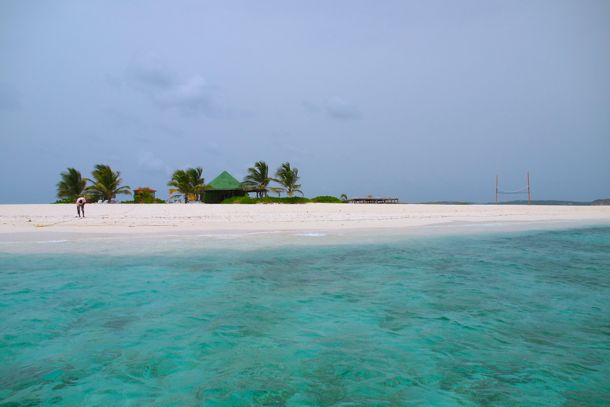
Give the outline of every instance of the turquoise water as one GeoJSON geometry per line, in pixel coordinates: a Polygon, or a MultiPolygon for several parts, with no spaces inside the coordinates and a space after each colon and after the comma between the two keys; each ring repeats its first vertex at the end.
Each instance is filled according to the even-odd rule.
{"type": "Polygon", "coordinates": [[[136,255],[46,254],[0,254],[0,405],[351,405],[610,405],[610,227],[578,230],[418,239],[382,244],[330,246],[291,246],[252,250],[217,250],[188,247],[162,256],[153,251],[136,255]]]}

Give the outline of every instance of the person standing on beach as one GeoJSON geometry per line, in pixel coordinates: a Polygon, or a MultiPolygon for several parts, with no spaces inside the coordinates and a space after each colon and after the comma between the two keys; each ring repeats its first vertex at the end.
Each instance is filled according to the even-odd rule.
{"type": "Polygon", "coordinates": [[[85,198],[81,196],[76,201],[78,217],[80,218],[81,216],[81,211],[82,213],[82,217],[86,217],[85,216],[84,208],[86,203],[86,199],[85,198]]]}

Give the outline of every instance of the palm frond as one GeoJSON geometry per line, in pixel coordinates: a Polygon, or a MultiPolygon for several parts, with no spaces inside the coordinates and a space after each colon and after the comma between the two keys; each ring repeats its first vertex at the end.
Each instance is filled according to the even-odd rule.
{"type": "Polygon", "coordinates": [[[103,164],[97,164],[92,172],[93,185],[88,188],[90,191],[100,196],[100,198],[109,202],[118,194],[129,194],[131,191],[129,186],[121,185],[122,181],[119,171],[113,171],[110,166],[103,164]]]}
{"type": "Polygon", "coordinates": [[[302,194],[300,190],[301,185],[297,183],[300,177],[299,178],[298,172],[298,168],[292,168],[289,162],[285,162],[277,169],[276,174],[276,178],[273,179],[280,184],[285,188],[286,193],[289,197],[293,196],[295,192],[299,192],[302,194]]]}
{"type": "Polygon", "coordinates": [[[83,178],[80,172],[73,168],[68,168],[67,171],[60,173],[61,178],[57,185],[57,196],[62,199],[67,199],[74,200],[83,194],[86,188],[87,178],[83,178]]]}
{"type": "Polygon", "coordinates": [[[268,185],[273,180],[269,176],[268,166],[266,162],[262,161],[259,161],[255,163],[254,167],[250,167],[248,170],[248,174],[244,178],[243,185],[257,191],[257,195],[266,195],[268,189],[268,185]]]}
{"type": "Polygon", "coordinates": [[[182,169],[174,171],[170,180],[167,184],[169,186],[174,187],[175,192],[179,192],[179,194],[184,196],[185,203],[188,203],[189,194],[195,195],[197,199],[201,199],[206,187],[204,178],[203,177],[203,169],[199,166],[194,168],[189,168],[183,171],[182,169]]]}

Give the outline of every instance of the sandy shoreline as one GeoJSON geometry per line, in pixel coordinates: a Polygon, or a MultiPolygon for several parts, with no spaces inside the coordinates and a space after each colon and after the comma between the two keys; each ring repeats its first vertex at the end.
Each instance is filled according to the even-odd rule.
{"type": "Polygon", "coordinates": [[[31,204],[27,205],[0,205],[0,240],[34,240],[45,235],[132,235],[197,234],[208,233],[212,234],[266,232],[300,232],[323,231],[333,232],[368,231],[424,231],[428,229],[447,229],[463,226],[491,226],[499,230],[538,228],[548,226],[610,225],[610,206],[530,206],[460,205],[364,205],[342,204],[266,205],[247,205],[161,204],[157,205],[91,204],[86,207],[87,219],[78,219],[74,205],[31,204]]]}

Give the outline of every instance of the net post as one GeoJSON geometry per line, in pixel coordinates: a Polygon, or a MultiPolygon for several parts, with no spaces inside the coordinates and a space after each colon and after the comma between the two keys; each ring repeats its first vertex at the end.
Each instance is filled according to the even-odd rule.
{"type": "Polygon", "coordinates": [[[528,205],[531,205],[531,192],[530,177],[529,170],[527,173],[527,181],[528,199],[528,205]]]}

